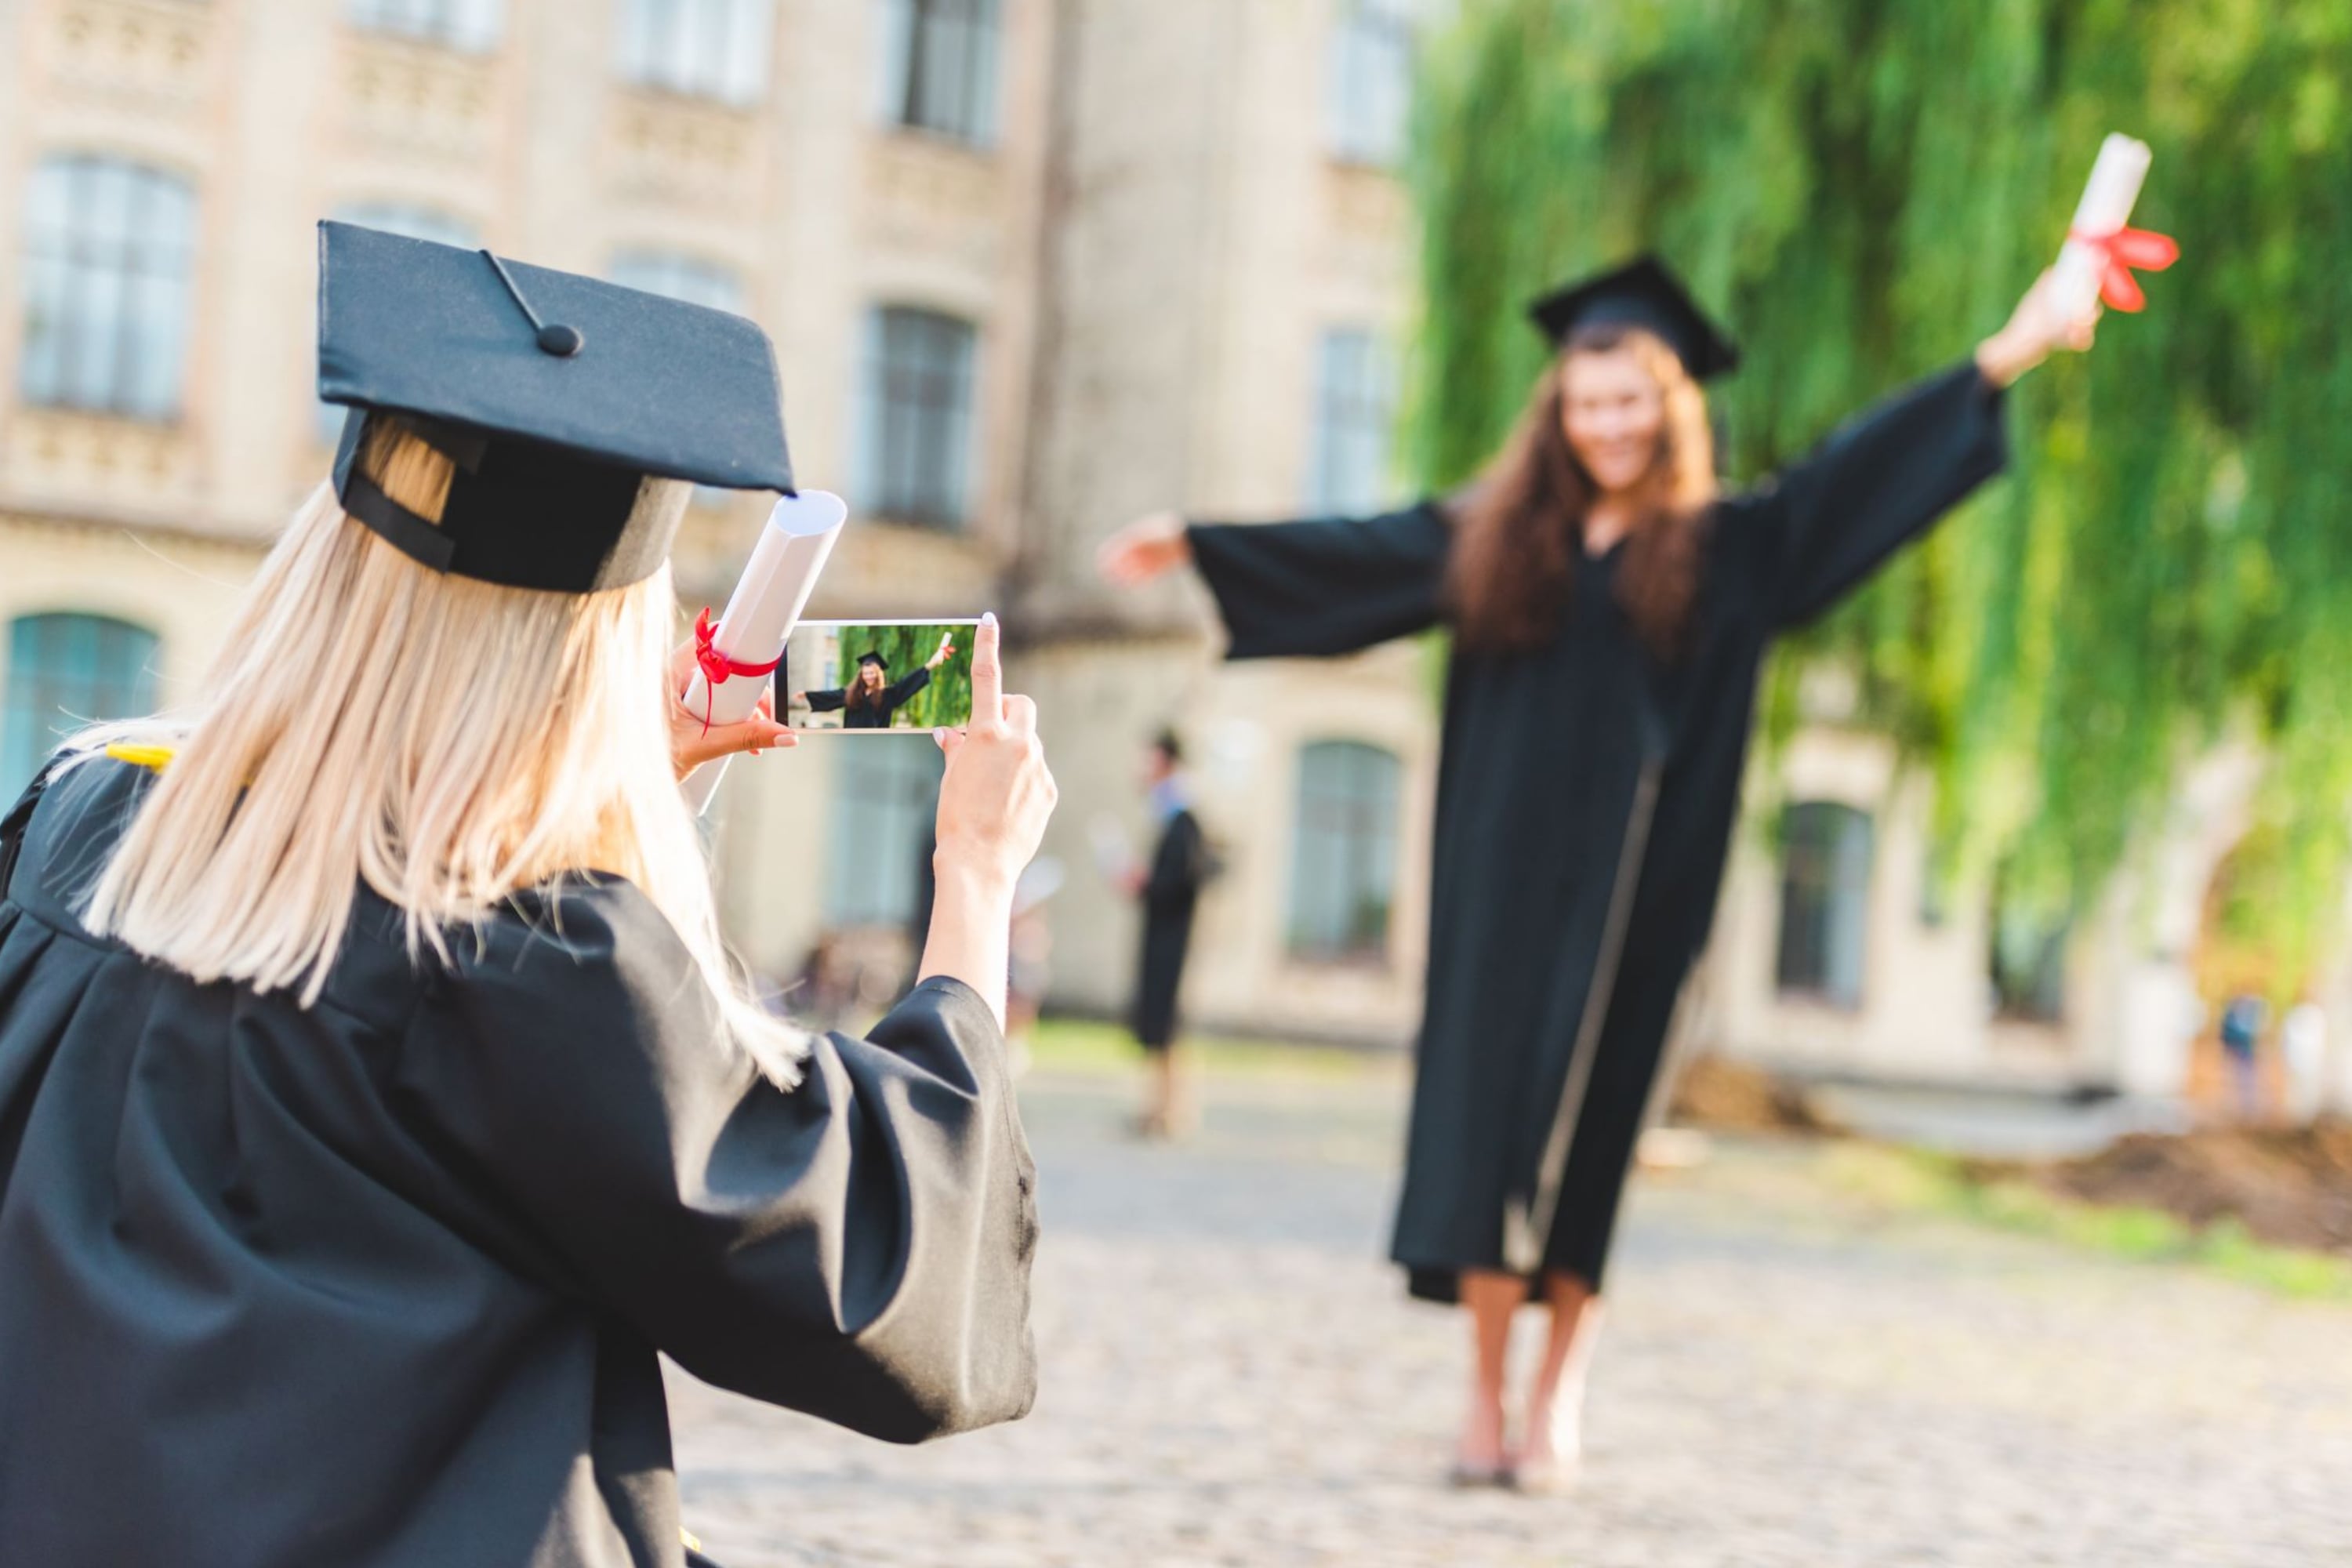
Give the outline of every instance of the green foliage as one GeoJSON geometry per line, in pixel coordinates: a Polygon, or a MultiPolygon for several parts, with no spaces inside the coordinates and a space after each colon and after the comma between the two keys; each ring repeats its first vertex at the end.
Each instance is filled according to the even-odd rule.
{"type": "Polygon", "coordinates": [[[893,727],[922,730],[967,724],[971,710],[971,642],[974,628],[962,623],[932,625],[847,626],[838,636],[843,680],[852,679],[858,659],[867,651],[880,653],[886,662],[887,679],[894,684],[925,664],[937,649],[943,636],[952,635],[956,642],[951,657],[934,672],[929,685],[897,710],[893,727]]]}
{"type": "Polygon", "coordinates": [[[2105,320],[2095,353],[2043,368],[2013,392],[2014,473],[1786,653],[1766,691],[1767,729],[1787,727],[1792,661],[1836,657],[1861,671],[1871,714],[1937,778],[1947,864],[1989,867],[2055,912],[2094,898],[2199,747],[2242,721],[2273,758],[2258,815],[2270,836],[2262,919],[2290,971],[2311,962],[2342,899],[2352,785],[2352,7],[2333,0],[1469,0],[1427,57],[1413,174],[1425,232],[1411,451],[1424,481],[1444,487],[1474,472],[1507,433],[1543,359],[1520,308],[1540,288],[1648,245],[1667,253],[1744,339],[1746,365],[1717,398],[1735,480],[1763,475],[1881,394],[1970,351],[2053,255],[2102,134],[2122,129],[2151,142],[2157,161],[2135,221],[2180,239],[2183,263],[2148,280],[2149,310],[2105,320]]]}

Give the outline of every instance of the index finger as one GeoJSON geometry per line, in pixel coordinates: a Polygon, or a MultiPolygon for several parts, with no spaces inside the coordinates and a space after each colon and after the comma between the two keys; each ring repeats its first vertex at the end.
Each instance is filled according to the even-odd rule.
{"type": "Polygon", "coordinates": [[[974,722],[1001,722],[1003,714],[1001,662],[999,654],[1000,632],[996,617],[989,612],[977,626],[971,657],[972,719],[974,722]]]}

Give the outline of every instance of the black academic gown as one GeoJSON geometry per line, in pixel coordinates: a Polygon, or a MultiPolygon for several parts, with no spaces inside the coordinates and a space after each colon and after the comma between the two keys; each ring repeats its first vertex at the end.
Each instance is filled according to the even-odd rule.
{"type": "Polygon", "coordinates": [[[149,774],[100,762],[66,774],[39,804],[0,909],[0,1563],[135,1568],[675,1568],[684,1558],[658,1351],[708,1382],[892,1441],[918,1440],[1023,1415],[1035,1380],[1028,1316],[1034,1179],[991,1011],[970,989],[938,980],[915,990],[867,1038],[817,1037],[793,1089],[779,1089],[724,1032],[711,996],[664,917],[628,882],[602,878],[522,898],[420,973],[403,952],[397,911],[366,894],[322,999],[310,1008],[230,984],[199,984],[83,932],[70,900],[108,851],[149,774]]]}
{"type": "MultiPolygon", "coordinates": [[[[1670,666],[1653,658],[1613,598],[1614,553],[1578,563],[1574,600],[1549,647],[1512,657],[1455,653],[1446,683],[1426,988],[1405,1179],[1391,1248],[1419,1296],[1451,1300],[1464,1268],[1570,1272],[1597,1286],[1678,991],[1707,933],[1734,820],[1761,660],[1774,637],[1817,616],[2005,463],[1999,395],[1970,363],[1885,403],[1770,482],[1714,507],[1688,648],[1670,666]]],[[[1222,612],[1235,658],[1346,653],[1436,625],[1451,534],[1441,511],[1428,504],[1379,519],[1192,528],[1192,554],[1222,612]]]]}
{"type": "Polygon", "coordinates": [[[1206,839],[1196,816],[1187,808],[1170,816],[1161,832],[1140,896],[1144,921],[1131,1026],[1139,1042],[1149,1049],[1164,1049],[1172,1042],[1176,1030],[1181,986],[1200,891],[1207,878],[1206,839]]]}
{"type": "Polygon", "coordinates": [[[885,687],[874,703],[850,708],[846,688],[805,692],[809,708],[814,711],[846,710],[844,724],[846,729],[890,729],[897,710],[929,685],[933,672],[926,666],[885,687]]]}

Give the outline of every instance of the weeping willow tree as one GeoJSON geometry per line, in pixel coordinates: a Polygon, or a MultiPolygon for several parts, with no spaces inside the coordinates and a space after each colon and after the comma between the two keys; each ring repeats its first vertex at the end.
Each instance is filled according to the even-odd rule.
{"type": "Polygon", "coordinates": [[[1867,714],[1935,776],[1947,868],[2000,866],[2002,887],[2054,910],[2085,906],[2147,831],[2189,758],[2242,725],[2269,758],[2253,834],[2233,865],[2234,908],[2298,978],[2332,933],[2352,844],[2352,5],[2331,0],[1468,0],[1426,58],[1412,175],[1423,220],[1423,292],[1410,450],[1423,479],[1444,487],[1475,471],[1508,430],[1543,357],[1520,308],[1539,288],[1649,246],[1666,253],[1744,341],[1745,366],[1717,395],[1733,479],[1759,475],[1901,382],[1969,353],[2053,256],[2102,134],[2124,129],[2151,142],[2157,161],[2134,222],[2176,235],[2185,259],[2148,283],[2148,311],[2106,319],[2095,353],[2045,366],[2013,393],[2014,473],[1782,655],[1768,689],[1768,721],[1785,727],[1801,664],[1833,658],[1860,673],[1867,714]]]}

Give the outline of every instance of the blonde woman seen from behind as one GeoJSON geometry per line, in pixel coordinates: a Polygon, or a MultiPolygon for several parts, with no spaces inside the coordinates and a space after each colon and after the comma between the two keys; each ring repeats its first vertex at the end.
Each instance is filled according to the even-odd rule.
{"type": "MultiPolygon", "coordinates": [[[[1011,895],[1055,801],[1027,701],[1002,694],[993,623],[975,648],[973,725],[944,737],[936,910],[919,984],[866,1038],[804,1035],[757,1010],[719,946],[709,874],[677,777],[709,756],[789,744],[769,715],[712,731],[678,722],[667,544],[692,484],[738,471],[659,430],[678,449],[583,454],[510,438],[537,399],[579,397],[583,375],[626,376],[641,310],[667,354],[756,328],[520,267],[521,287],[581,325],[596,365],[517,365],[520,409],[467,408],[467,427],[360,405],[337,479],[304,504],[267,563],[192,710],[79,737],[0,832],[0,1536],[14,1559],[184,1568],[481,1563],[631,1567],[685,1563],[658,1352],[709,1383],[898,1442],[1018,1417],[1034,1394],[1026,1279],[1035,1235],[1032,1170],[1006,1078],[1001,1028],[1011,895]]],[[[479,256],[427,246],[395,272],[464,291],[490,278],[479,256]]],[[[712,386],[748,363],[754,413],[773,400],[740,337],[719,339],[712,386]]]]}

